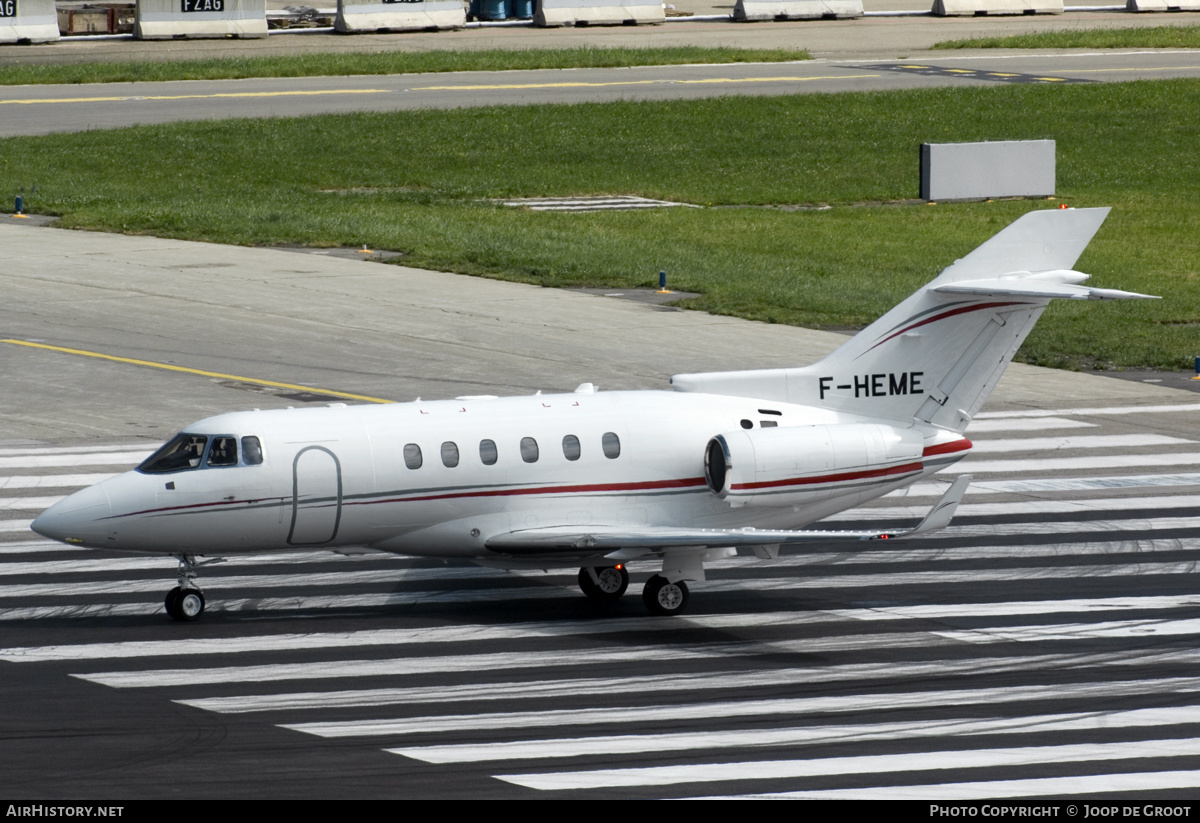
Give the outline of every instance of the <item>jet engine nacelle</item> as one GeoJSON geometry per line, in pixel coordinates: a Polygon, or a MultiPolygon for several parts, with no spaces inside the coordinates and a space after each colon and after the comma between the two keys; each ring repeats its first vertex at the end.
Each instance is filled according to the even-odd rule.
{"type": "Polygon", "coordinates": [[[890,482],[909,478],[923,470],[924,435],[915,429],[865,423],[753,429],[720,434],[711,439],[705,453],[705,476],[710,489],[727,502],[736,506],[745,505],[783,507],[865,489],[875,489],[890,482]]]}

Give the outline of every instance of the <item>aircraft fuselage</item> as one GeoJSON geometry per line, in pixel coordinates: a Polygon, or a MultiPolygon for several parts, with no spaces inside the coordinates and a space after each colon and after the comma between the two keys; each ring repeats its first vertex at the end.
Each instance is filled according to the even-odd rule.
{"type": "MultiPolygon", "coordinates": [[[[141,468],[103,482],[48,510],[36,523],[39,532],[79,545],[132,552],[219,555],[312,547],[364,547],[405,554],[500,559],[511,552],[488,549],[490,537],[546,527],[604,525],[643,527],[688,524],[700,528],[796,528],[907,483],[962,456],[970,443],[954,433],[879,425],[827,410],[739,398],[666,392],[595,392],[588,388],[569,394],[243,412],[207,418],[184,430],[201,451],[182,465],[144,463],[141,468]],[[722,497],[706,473],[706,451],[715,436],[776,438],[829,431],[854,431],[854,453],[838,455],[800,444],[806,455],[775,454],[757,458],[778,464],[785,482],[750,481],[722,497]],[[870,431],[908,450],[870,454],[859,447],[860,433],[846,424],[870,431]],[[930,444],[942,444],[941,460],[929,455],[930,444]],[[764,498],[772,490],[786,495],[783,503],[764,498]]],[[[750,457],[736,456],[731,469],[742,469],[750,457]]]]}

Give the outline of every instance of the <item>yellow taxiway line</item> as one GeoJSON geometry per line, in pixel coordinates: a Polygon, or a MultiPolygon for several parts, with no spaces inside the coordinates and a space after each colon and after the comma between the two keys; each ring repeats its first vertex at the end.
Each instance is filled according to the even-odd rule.
{"type": "Polygon", "coordinates": [[[842,80],[878,77],[878,73],[850,75],[802,77],[798,76],[786,76],[751,78],[656,79],[632,81],[628,80],[600,82],[589,82],[579,81],[518,84],[450,85],[414,87],[412,91],[443,91],[464,90],[471,91],[494,90],[517,90],[551,88],[597,88],[619,86],[688,85],[782,82],[805,82],[815,80],[842,80]]]}
{"type": "MultiPolygon", "coordinates": [[[[816,80],[846,80],[879,77],[878,73],[851,75],[802,77],[789,76],[750,78],[664,79],[634,81],[628,80],[605,82],[552,82],[521,84],[439,85],[411,87],[408,91],[450,91],[515,90],[573,88],[597,88],[623,86],[727,84],[780,82],[804,82],[816,80]]],[[[328,90],[305,90],[169,95],[141,95],[16,99],[0,99],[0,105],[11,104],[95,103],[100,102],[145,101],[164,101],[198,99],[257,98],[361,94],[389,94],[396,90],[374,89],[332,89],[328,90]]]]}
{"type": "Polygon", "coordinates": [[[305,386],[214,372],[157,362],[122,357],[96,352],[56,346],[28,341],[13,339],[0,339],[0,343],[8,344],[106,360],[116,362],[177,372],[254,384],[269,387],[286,389],[347,399],[379,403],[390,403],[395,402],[390,400],[305,386]]]}
{"type": "Polygon", "coordinates": [[[147,100],[157,101],[166,100],[279,97],[354,94],[384,94],[390,91],[381,89],[339,89],[337,90],[317,90],[307,91],[301,90],[266,92],[216,93],[206,94],[168,95],[135,95],[59,98],[23,99],[0,99],[0,104],[35,104],[113,102],[147,100]]]}

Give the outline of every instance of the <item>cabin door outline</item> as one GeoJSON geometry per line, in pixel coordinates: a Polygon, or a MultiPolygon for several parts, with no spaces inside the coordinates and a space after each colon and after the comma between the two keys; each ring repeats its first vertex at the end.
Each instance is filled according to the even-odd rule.
{"type": "Polygon", "coordinates": [[[291,522],[287,541],[288,545],[317,545],[331,542],[338,534],[343,504],[343,486],[340,462],[334,452],[324,446],[308,446],[299,451],[293,461],[293,493],[291,522]]]}

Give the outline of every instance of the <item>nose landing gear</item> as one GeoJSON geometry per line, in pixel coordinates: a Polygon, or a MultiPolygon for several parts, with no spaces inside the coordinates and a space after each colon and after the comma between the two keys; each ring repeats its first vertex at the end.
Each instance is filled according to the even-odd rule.
{"type": "Polygon", "coordinates": [[[198,564],[193,555],[180,554],[175,555],[179,562],[178,585],[167,593],[164,604],[166,612],[177,621],[193,621],[200,617],[204,610],[206,604],[204,595],[195,582],[197,576],[196,570],[199,566],[222,561],[219,557],[198,564]]]}
{"type": "Polygon", "coordinates": [[[191,621],[197,619],[202,613],[205,607],[205,599],[203,593],[198,589],[187,589],[177,586],[168,592],[165,599],[165,607],[168,614],[177,621],[191,621]]]}

